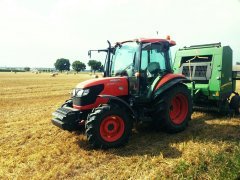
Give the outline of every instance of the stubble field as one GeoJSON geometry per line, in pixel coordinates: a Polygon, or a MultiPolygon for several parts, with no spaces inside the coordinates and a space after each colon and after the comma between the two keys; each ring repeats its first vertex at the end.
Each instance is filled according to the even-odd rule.
{"type": "MultiPolygon", "coordinates": [[[[228,117],[222,117],[216,114],[209,114],[197,112],[194,113],[187,129],[182,133],[170,135],[162,132],[152,131],[148,129],[139,131],[134,130],[128,144],[124,147],[116,149],[104,150],[94,150],[89,147],[85,135],[79,132],[71,132],[64,131],[51,124],[51,113],[61,105],[69,96],[69,91],[78,83],[91,77],[87,74],[67,75],[62,73],[56,77],[52,77],[48,74],[16,73],[0,73],[0,179],[117,179],[181,179],[185,178],[190,179],[233,179],[240,178],[240,121],[239,117],[230,118],[228,117]]],[[[238,92],[240,92],[240,84],[238,84],[238,92]]]]}

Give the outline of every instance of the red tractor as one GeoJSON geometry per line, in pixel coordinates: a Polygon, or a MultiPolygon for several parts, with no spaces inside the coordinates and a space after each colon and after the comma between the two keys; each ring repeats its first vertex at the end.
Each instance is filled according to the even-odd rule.
{"type": "Polygon", "coordinates": [[[104,77],[102,78],[88,80],[80,83],[73,89],[71,99],[67,100],[62,106],[53,113],[52,123],[62,129],[71,131],[76,130],[84,126],[87,138],[89,142],[93,147],[108,148],[124,145],[128,140],[134,123],[152,123],[157,128],[161,128],[170,133],[174,133],[182,131],[185,129],[191,117],[192,111],[192,103],[190,91],[184,83],[189,81],[183,75],[173,74],[171,63],[170,47],[177,43],[169,39],[135,39],[118,43],[113,48],[109,42],[109,47],[104,50],[98,50],[107,52],[107,56],[104,69],[104,77]]]}

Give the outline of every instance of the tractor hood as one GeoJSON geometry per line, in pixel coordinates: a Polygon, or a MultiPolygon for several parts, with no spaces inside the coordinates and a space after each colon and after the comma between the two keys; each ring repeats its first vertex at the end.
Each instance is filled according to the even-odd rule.
{"type": "Polygon", "coordinates": [[[122,95],[128,95],[128,82],[127,77],[105,77],[107,78],[102,78],[87,80],[78,84],[76,87],[76,88],[81,89],[87,89],[95,86],[102,85],[104,86],[104,88],[101,94],[113,95],[117,96],[122,95]]]}
{"type": "Polygon", "coordinates": [[[107,103],[108,99],[99,97],[98,95],[110,95],[114,96],[123,97],[128,95],[128,81],[127,77],[107,77],[105,78],[93,79],[89,80],[79,83],[73,91],[75,95],[73,95],[73,107],[80,110],[87,110],[92,109],[98,107],[100,103],[101,104],[107,103]]]}

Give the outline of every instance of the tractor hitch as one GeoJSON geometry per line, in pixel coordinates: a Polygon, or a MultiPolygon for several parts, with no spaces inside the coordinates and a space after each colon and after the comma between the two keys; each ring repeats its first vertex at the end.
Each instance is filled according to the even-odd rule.
{"type": "Polygon", "coordinates": [[[52,120],[51,120],[54,125],[64,130],[73,131],[71,130],[76,130],[78,129],[80,124],[78,123],[80,122],[82,113],[77,109],[76,109],[69,107],[60,107],[62,108],[58,108],[55,112],[52,113],[53,117],[52,120]]]}

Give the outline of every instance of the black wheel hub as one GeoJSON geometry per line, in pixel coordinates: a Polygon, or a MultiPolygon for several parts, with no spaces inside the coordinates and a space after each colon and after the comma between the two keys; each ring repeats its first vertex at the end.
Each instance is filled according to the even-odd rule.
{"type": "Polygon", "coordinates": [[[109,124],[108,127],[109,132],[110,131],[114,129],[114,125],[113,124],[109,124]]]}

